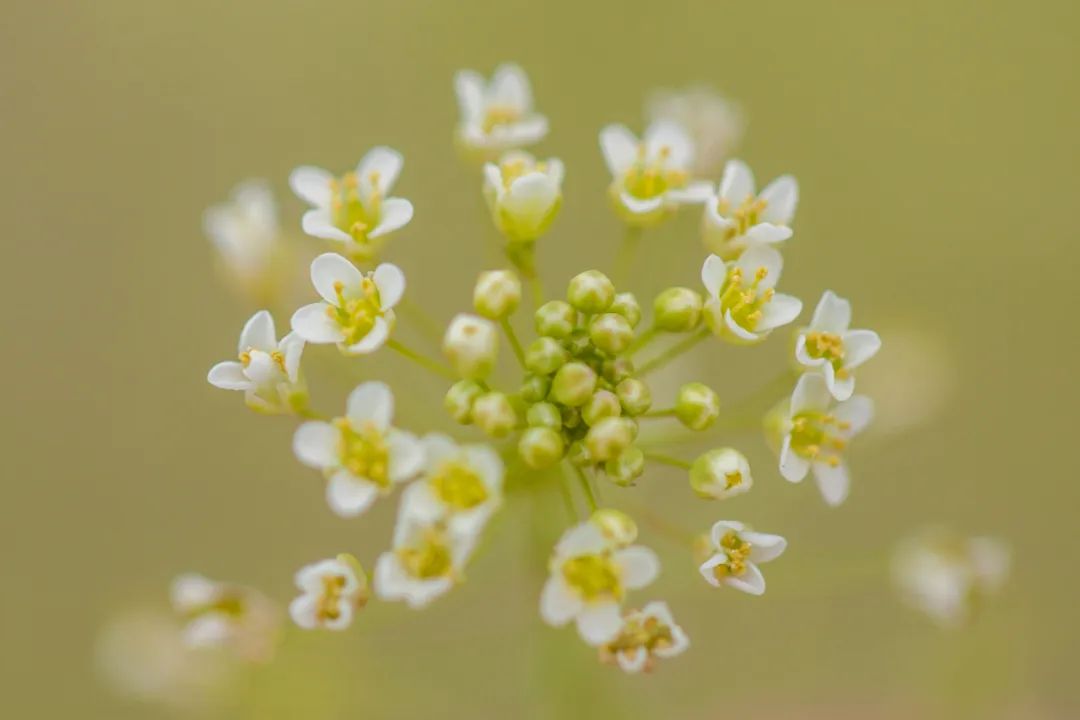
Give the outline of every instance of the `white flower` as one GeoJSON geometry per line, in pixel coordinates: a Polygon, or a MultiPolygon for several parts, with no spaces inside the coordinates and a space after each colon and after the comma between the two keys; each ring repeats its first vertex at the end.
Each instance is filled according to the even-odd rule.
{"type": "Polygon", "coordinates": [[[457,372],[465,379],[483,379],[493,370],[497,359],[498,343],[498,331],[496,325],[489,320],[473,315],[463,313],[455,316],[449,325],[445,333],[442,346],[444,353],[457,372]]]}
{"type": "Polygon", "coordinates": [[[742,523],[731,521],[718,521],[712,528],[710,538],[713,555],[700,566],[699,571],[708,583],[716,587],[725,585],[753,595],[762,595],[766,589],[765,580],[757,564],[773,560],[781,555],[786,548],[787,542],[782,536],[751,531],[742,523]]]}
{"type": "Polygon", "coordinates": [[[579,634],[586,643],[597,646],[614,641],[623,625],[620,608],[627,590],[641,588],[652,582],[659,572],[659,560],[651,549],[636,545],[618,549],[595,523],[585,522],[567,530],[555,548],[549,567],[551,574],[543,589],[540,601],[540,615],[549,625],[562,626],[575,619],[579,634]]]}
{"type": "Polygon", "coordinates": [[[760,194],[756,194],[753,174],[746,164],[738,160],[731,160],[726,165],[717,193],[706,201],[703,222],[705,246],[725,259],[732,259],[749,247],[759,244],[775,244],[790,238],[792,234],[791,226],[798,200],[798,184],[792,176],[786,175],[777,178],[764,188],[760,194]]]}
{"type": "Polygon", "coordinates": [[[483,77],[471,70],[460,70],[455,77],[455,87],[461,115],[457,130],[457,139],[465,149],[482,157],[493,157],[505,151],[531,145],[543,139],[548,131],[548,119],[534,111],[532,94],[527,75],[518,65],[505,64],[497,67],[490,83],[486,83],[483,77]]]}
{"type": "Polygon", "coordinates": [[[332,510],[341,517],[354,517],[366,511],[378,496],[389,494],[395,485],[414,477],[422,466],[424,459],[422,446],[414,435],[391,427],[394,408],[394,399],[390,388],[381,382],[367,382],[356,387],[348,397],[345,417],[336,418],[331,422],[313,421],[302,424],[294,435],[293,446],[295,454],[303,464],[322,470],[328,479],[327,500],[332,510]]]}
{"type": "Polygon", "coordinates": [[[749,491],[753,485],[749,463],[743,454],[731,448],[720,448],[706,452],[697,458],[690,469],[690,482],[693,489],[699,496],[709,499],[726,499],[749,491]]]}
{"type": "Polygon", "coordinates": [[[600,651],[602,660],[616,662],[623,671],[630,673],[651,670],[657,658],[667,659],[682,653],[689,647],[689,639],[681,627],[677,625],[666,603],[662,601],[649,602],[642,610],[630,610],[624,615],[622,627],[614,640],[601,647],[600,651]]]}
{"type": "Polygon", "coordinates": [[[183,634],[185,644],[192,648],[227,646],[245,659],[261,661],[270,659],[276,639],[278,620],[277,610],[271,602],[255,590],[235,584],[214,581],[198,574],[191,573],[178,576],[171,585],[170,596],[173,609],[186,623],[183,634]]]}
{"type": "Polygon", "coordinates": [[[704,306],[706,322],[715,334],[738,344],[761,342],[774,329],[794,321],[802,311],[802,303],[798,298],[774,292],[781,273],[784,262],[779,252],[769,247],[759,246],[748,250],[736,260],[727,263],[716,255],[709,255],[702,268],[701,278],[709,296],[704,306]]]}
{"type": "Polygon", "coordinates": [[[299,627],[306,629],[323,628],[329,630],[343,630],[351,625],[354,612],[365,604],[367,599],[367,578],[359,564],[351,555],[340,555],[336,558],[323,560],[300,568],[295,577],[295,584],[302,591],[301,595],[293,600],[289,607],[290,616],[299,627]]]}
{"type": "Polygon", "coordinates": [[[240,335],[237,361],[226,361],[213,365],[208,374],[208,381],[217,388],[244,391],[246,403],[253,409],[269,413],[285,413],[306,401],[306,392],[299,376],[300,362],[305,343],[298,333],[290,333],[278,342],[272,316],[264,309],[253,315],[246,323],[240,335]]]}
{"type": "Polygon", "coordinates": [[[640,141],[627,127],[617,124],[607,126],[600,131],[600,147],[613,179],[608,191],[618,213],[627,223],[638,226],[652,224],[661,220],[673,211],[682,202],[701,202],[712,192],[709,183],[690,183],[690,167],[694,157],[694,144],[680,124],[669,121],[662,121],[651,124],[640,141]]]}
{"type": "Polygon", "coordinates": [[[501,503],[504,474],[503,462],[496,451],[486,445],[457,445],[450,437],[433,432],[421,439],[425,459],[422,479],[406,489],[402,502],[408,504],[413,516],[430,523],[444,521],[452,532],[464,535],[479,533],[501,503]]]}
{"type": "Polygon", "coordinates": [[[388,263],[380,264],[372,273],[364,274],[340,254],[325,253],[312,260],[310,271],[312,283],[324,302],[309,304],[297,310],[291,318],[292,329],[308,342],[318,344],[337,343],[342,352],[349,354],[364,354],[374,352],[388,340],[395,318],[392,310],[402,298],[405,288],[405,276],[397,266],[388,263]]]}
{"type": "Polygon", "coordinates": [[[850,479],[842,454],[850,440],[867,426],[873,417],[873,403],[868,397],[856,396],[835,405],[823,376],[815,374],[804,374],[798,381],[791,398],[790,406],[781,428],[783,435],[779,463],[780,472],[789,482],[801,482],[808,472],[812,471],[825,501],[834,506],[843,502],[849,493],[850,479]]]}
{"type": "Polygon", "coordinates": [[[693,167],[694,174],[699,177],[709,176],[719,172],[723,163],[741,140],[745,127],[743,114],[738,105],[707,87],[692,87],[679,91],[661,90],[652,95],[645,110],[651,123],[665,120],[677,122],[687,129],[694,140],[696,149],[693,167]]]}
{"type": "Polygon", "coordinates": [[[275,200],[267,183],[260,180],[251,180],[236,186],[228,202],[208,208],[203,217],[203,229],[214,245],[228,273],[249,292],[257,295],[269,291],[276,260],[281,251],[281,232],[275,200]]]}
{"type": "Polygon", "coordinates": [[[369,151],[358,164],[355,170],[338,179],[322,168],[307,166],[298,167],[290,174],[289,185],[299,197],[314,207],[302,217],[302,229],[310,235],[343,243],[347,253],[364,262],[372,261],[381,249],[387,235],[407,225],[413,217],[413,206],[407,199],[388,196],[403,166],[402,154],[391,148],[379,146],[369,151]]]}
{"type": "Polygon", "coordinates": [[[558,158],[552,158],[540,163],[531,155],[523,151],[512,151],[502,156],[497,163],[487,162],[484,167],[484,193],[497,228],[512,242],[526,243],[534,241],[546,232],[561,207],[562,199],[561,187],[564,174],[564,166],[558,158]]]}
{"type": "Polygon", "coordinates": [[[850,330],[851,316],[851,303],[830,291],[826,291],[819,302],[809,327],[801,331],[797,337],[795,355],[798,363],[807,368],[820,369],[834,398],[841,401],[847,400],[854,393],[855,380],[852,371],[875,355],[881,347],[881,340],[876,332],[869,330],[850,330]]]}
{"type": "Polygon", "coordinates": [[[962,538],[943,530],[928,530],[901,543],[897,551],[893,566],[894,581],[908,604],[925,613],[942,626],[955,627],[967,621],[983,599],[997,591],[1005,581],[1011,564],[1010,548],[1000,540],[989,537],[962,538]]]}

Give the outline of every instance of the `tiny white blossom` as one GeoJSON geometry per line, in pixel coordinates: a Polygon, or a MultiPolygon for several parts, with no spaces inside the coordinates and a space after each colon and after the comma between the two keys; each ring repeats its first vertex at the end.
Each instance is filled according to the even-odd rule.
{"type": "Polygon", "coordinates": [[[401,154],[392,148],[380,146],[369,151],[358,164],[355,170],[337,178],[324,169],[310,166],[298,167],[290,174],[289,183],[294,192],[313,207],[302,217],[302,229],[309,235],[342,243],[346,253],[364,262],[369,262],[377,256],[389,234],[407,225],[413,217],[413,206],[407,199],[388,196],[400,173],[404,162],[401,154]]]}
{"type": "Polygon", "coordinates": [[[743,454],[731,448],[719,448],[708,451],[697,458],[690,468],[690,483],[694,491],[703,498],[723,500],[749,491],[753,485],[753,481],[748,460],[743,454]]]}
{"type": "Polygon", "coordinates": [[[670,214],[681,203],[702,201],[712,192],[708,183],[691,183],[690,170],[695,151],[693,142],[682,126],[670,121],[658,121],[649,126],[640,141],[627,127],[617,124],[607,126],[601,130],[599,138],[603,156],[613,179],[608,192],[620,217],[629,224],[637,226],[654,224],[670,214]]]}
{"type": "Polygon", "coordinates": [[[323,560],[300,568],[295,577],[295,584],[303,593],[293,600],[289,607],[290,616],[299,627],[306,629],[344,630],[351,625],[355,611],[362,607],[367,601],[367,578],[359,563],[350,555],[340,555],[336,558],[323,560]]]}
{"type": "Polygon", "coordinates": [[[600,652],[602,660],[615,662],[624,671],[631,674],[651,670],[657,658],[666,659],[682,653],[689,647],[689,639],[681,627],[677,625],[666,603],[662,601],[649,602],[642,610],[630,610],[624,614],[622,627],[614,640],[601,647],[600,652]]]}
{"type": "Polygon", "coordinates": [[[733,521],[718,521],[712,528],[710,538],[711,549],[714,554],[700,566],[699,570],[704,579],[715,587],[725,585],[753,595],[760,595],[764,593],[766,586],[764,577],[758,567],[758,563],[770,562],[780,556],[786,548],[786,540],[778,535],[754,532],[741,523],[733,521]]]}
{"type": "Polygon", "coordinates": [[[366,354],[378,350],[388,339],[395,320],[393,309],[402,298],[405,288],[405,276],[397,266],[387,263],[379,264],[372,273],[363,273],[344,257],[333,253],[326,253],[314,258],[310,270],[311,282],[324,301],[303,306],[293,314],[291,321],[293,330],[307,342],[317,344],[336,343],[345,354],[366,354]]]}
{"type": "Polygon", "coordinates": [[[574,619],[581,638],[590,645],[597,646],[610,642],[616,638],[623,625],[620,607],[627,590],[642,588],[651,583],[659,573],[659,560],[653,551],[642,546],[617,547],[595,523],[585,522],[567,530],[555,548],[549,566],[551,574],[542,591],[540,602],[540,613],[545,622],[553,626],[562,626],[574,619]]]}
{"type": "Polygon", "coordinates": [[[460,118],[456,133],[458,141],[464,149],[481,157],[490,158],[508,150],[529,146],[543,139],[549,130],[547,118],[535,112],[530,84],[523,69],[513,64],[504,64],[497,67],[490,83],[473,70],[461,70],[456,75],[454,81],[460,112],[460,118]]]}
{"type": "Polygon", "coordinates": [[[328,503],[335,513],[343,517],[354,517],[366,511],[378,496],[390,494],[396,484],[409,480],[419,472],[424,460],[423,449],[418,439],[410,433],[398,430],[391,425],[394,409],[394,399],[390,388],[382,382],[367,382],[356,387],[348,397],[345,417],[335,418],[332,422],[310,421],[300,426],[294,435],[293,446],[297,458],[306,465],[322,470],[328,479],[326,494],[328,503]]]}
{"type": "Polygon", "coordinates": [[[818,369],[822,372],[829,390],[836,399],[842,401],[849,399],[854,391],[855,379],[852,371],[870,359],[880,350],[881,340],[875,331],[861,329],[849,330],[851,319],[851,306],[849,301],[839,297],[831,291],[825,291],[815,311],[809,327],[800,332],[796,342],[795,357],[799,364],[807,368],[818,369]]]}
{"type": "Polygon", "coordinates": [[[487,445],[457,445],[450,437],[433,432],[422,438],[425,461],[421,479],[406,488],[402,502],[408,504],[414,517],[432,523],[443,520],[452,532],[463,535],[479,533],[491,516],[501,504],[504,473],[503,463],[497,452],[487,445]]]}
{"type": "Polygon", "coordinates": [[[745,119],[738,105],[708,87],[691,87],[680,91],[661,90],[654,93],[647,104],[646,112],[651,123],[664,120],[677,122],[687,129],[694,140],[696,148],[693,170],[696,176],[703,177],[719,173],[723,164],[741,140],[745,127],[745,119]]]}
{"type": "Polygon", "coordinates": [[[823,376],[816,374],[804,374],[798,381],[791,397],[790,406],[781,428],[783,437],[780,451],[779,468],[784,478],[791,482],[801,482],[812,471],[825,501],[830,505],[840,505],[846,498],[850,488],[850,479],[842,454],[851,439],[869,424],[873,416],[873,402],[866,396],[855,396],[844,402],[835,403],[823,376]]]}
{"type": "Polygon", "coordinates": [[[489,162],[484,165],[484,182],[483,191],[496,226],[511,242],[527,243],[534,241],[546,232],[560,209],[562,201],[561,187],[564,174],[564,164],[555,157],[539,163],[529,152],[513,151],[503,155],[497,163],[489,162]]]}
{"type": "Polygon", "coordinates": [[[748,250],[734,261],[726,262],[717,255],[709,255],[702,268],[701,277],[708,296],[704,306],[706,322],[714,334],[737,344],[748,344],[762,341],[776,328],[793,322],[802,311],[802,303],[798,298],[774,292],[781,275],[783,260],[779,252],[769,247],[759,246],[748,250]]]}
{"type": "Polygon", "coordinates": [[[276,204],[271,189],[264,180],[248,180],[234,189],[228,202],[208,208],[203,217],[204,232],[211,240],[228,274],[248,292],[259,297],[271,291],[278,258],[281,252],[281,231],[276,204]]]}
{"type": "Polygon", "coordinates": [[[481,317],[461,312],[453,318],[444,335],[442,346],[444,353],[454,368],[463,378],[474,379],[481,379],[487,376],[494,368],[497,359],[498,345],[498,327],[491,321],[481,317]]]}
{"type": "Polygon", "coordinates": [[[756,194],[753,174],[746,164],[738,160],[730,160],[726,165],[716,194],[706,200],[703,221],[703,231],[706,247],[726,260],[733,259],[749,247],[760,244],[774,244],[789,239],[793,233],[790,227],[798,202],[798,184],[791,175],[780,176],[756,194]]]}
{"type": "Polygon", "coordinates": [[[191,648],[226,646],[245,659],[259,661],[267,660],[272,654],[277,635],[278,613],[273,603],[255,590],[235,584],[215,581],[198,574],[190,573],[176,577],[171,586],[170,598],[173,609],[186,623],[183,632],[184,642],[191,648]]]}
{"type": "Polygon", "coordinates": [[[305,342],[299,334],[294,332],[277,341],[273,317],[264,309],[252,315],[241,331],[238,349],[238,361],[226,361],[213,365],[208,374],[208,381],[217,388],[244,392],[247,405],[253,409],[268,413],[286,413],[306,401],[306,392],[300,378],[300,362],[305,342]]]}

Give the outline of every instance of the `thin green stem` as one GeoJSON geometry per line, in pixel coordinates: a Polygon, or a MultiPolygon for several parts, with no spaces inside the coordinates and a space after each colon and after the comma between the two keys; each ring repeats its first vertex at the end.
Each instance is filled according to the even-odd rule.
{"type": "Polygon", "coordinates": [[[702,329],[672,346],[660,354],[644,364],[637,372],[637,377],[643,377],[649,373],[661,368],[674,359],[678,357],[691,349],[707,337],[710,332],[706,329],[702,329]]]}
{"type": "Polygon", "coordinates": [[[520,366],[525,369],[525,357],[523,348],[512,326],[507,318],[503,318],[500,322],[502,328],[508,339],[520,366]]]}
{"type": "Polygon", "coordinates": [[[652,452],[644,452],[645,458],[659,463],[688,470],[693,466],[690,462],[671,456],[665,454],[652,452]]]}
{"type": "Polygon", "coordinates": [[[457,375],[449,368],[409,348],[396,340],[391,339],[387,341],[387,347],[397,352],[408,359],[432,373],[449,380],[454,381],[458,380],[457,375]]]}
{"type": "Polygon", "coordinates": [[[630,345],[626,351],[626,356],[631,357],[637,352],[648,346],[655,338],[659,336],[660,330],[654,325],[652,325],[638,336],[630,345]]]}
{"type": "Polygon", "coordinates": [[[676,411],[675,408],[668,408],[664,409],[654,410],[645,413],[639,417],[646,419],[655,419],[672,417],[676,415],[676,411]]]}
{"type": "Polygon", "coordinates": [[[579,467],[575,465],[574,468],[591,512],[595,512],[598,508],[598,504],[589,479],[585,472],[579,467]]]}
{"type": "Polygon", "coordinates": [[[571,523],[576,523],[578,520],[578,515],[569,484],[569,479],[564,468],[559,468],[559,485],[564,504],[568,514],[571,523]]]}
{"type": "Polygon", "coordinates": [[[532,293],[532,299],[534,310],[539,308],[544,302],[544,291],[542,283],[540,280],[539,276],[534,274],[533,276],[528,278],[528,283],[532,293]]]}
{"type": "Polygon", "coordinates": [[[614,277],[614,283],[617,288],[624,286],[630,282],[642,235],[642,231],[640,227],[627,225],[625,231],[622,243],[616,257],[614,277]]]}

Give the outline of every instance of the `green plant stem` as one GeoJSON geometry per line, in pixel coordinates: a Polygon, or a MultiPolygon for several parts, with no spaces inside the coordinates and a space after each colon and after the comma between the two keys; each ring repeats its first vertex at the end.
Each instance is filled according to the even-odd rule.
{"type": "Polygon", "coordinates": [[[591,513],[598,509],[597,501],[588,477],[582,469],[576,466],[573,466],[579,480],[579,483],[586,498],[591,513]]]}
{"type": "Polygon", "coordinates": [[[708,336],[709,332],[707,329],[702,329],[669,348],[643,365],[637,372],[637,377],[643,377],[649,373],[661,368],[674,359],[678,357],[691,349],[708,336]]]}
{"type": "Polygon", "coordinates": [[[672,456],[660,453],[649,452],[645,452],[644,455],[646,459],[661,463],[663,464],[688,470],[692,467],[691,463],[672,456]]]}
{"type": "Polygon", "coordinates": [[[660,330],[654,324],[641,333],[631,344],[626,351],[626,356],[631,357],[637,352],[648,346],[655,338],[659,336],[660,330]]]}
{"type": "Polygon", "coordinates": [[[507,318],[500,319],[500,324],[507,337],[520,366],[525,369],[525,357],[523,348],[512,326],[507,318]]]}
{"type": "Polygon", "coordinates": [[[458,377],[451,369],[409,348],[398,341],[392,339],[387,341],[387,347],[397,352],[423,368],[443,378],[453,381],[457,381],[458,377]]]}
{"type": "Polygon", "coordinates": [[[673,417],[677,414],[675,408],[665,408],[667,409],[653,410],[638,416],[643,419],[657,419],[673,417]]]}
{"type": "Polygon", "coordinates": [[[616,288],[623,287],[630,281],[642,236],[642,228],[628,225],[625,230],[623,240],[616,258],[614,276],[613,280],[616,288]]]}
{"type": "Polygon", "coordinates": [[[559,485],[564,504],[566,508],[569,519],[571,523],[576,523],[579,518],[572,494],[569,484],[569,479],[564,468],[560,468],[558,473],[559,477],[559,485]]]}
{"type": "Polygon", "coordinates": [[[544,302],[544,291],[542,283],[540,280],[539,276],[534,274],[532,277],[527,278],[527,280],[532,292],[532,299],[534,310],[539,308],[544,302]]]}

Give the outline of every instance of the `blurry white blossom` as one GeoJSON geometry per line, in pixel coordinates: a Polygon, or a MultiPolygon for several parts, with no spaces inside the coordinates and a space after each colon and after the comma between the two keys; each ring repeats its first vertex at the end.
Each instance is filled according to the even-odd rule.
{"type": "Polygon", "coordinates": [[[615,639],[600,648],[601,658],[606,661],[614,661],[624,672],[633,673],[651,670],[657,659],[671,658],[685,651],[689,646],[689,639],[681,627],[677,625],[666,603],[661,600],[647,603],[642,610],[628,610],[624,615],[621,629],[615,639]]]}
{"type": "Polygon", "coordinates": [[[741,523],[733,521],[719,521],[713,525],[710,536],[710,548],[713,553],[698,569],[708,584],[718,587],[725,585],[753,595],[760,595],[764,593],[767,584],[757,564],[771,561],[780,556],[786,548],[786,540],[778,535],[756,532],[741,523]]]}
{"type": "Polygon", "coordinates": [[[227,361],[216,364],[209,372],[208,381],[216,387],[244,392],[247,405],[253,409],[268,413],[283,413],[292,411],[306,404],[307,392],[300,378],[300,362],[305,343],[297,333],[290,333],[278,342],[273,318],[267,310],[261,310],[252,316],[241,331],[238,349],[238,361],[227,361]]]}
{"type": "Polygon", "coordinates": [[[459,445],[446,435],[433,433],[422,438],[424,465],[421,478],[406,489],[402,502],[409,505],[412,517],[432,523],[443,520],[453,532],[463,535],[477,534],[501,504],[504,474],[503,462],[496,451],[487,445],[459,445]]]}
{"type": "Polygon", "coordinates": [[[269,299],[276,291],[282,264],[283,243],[277,208],[270,186],[263,180],[249,180],[237,186],[227,202],[207,208],[203,217],[203,229],[215,247],[226,275],[247,294],[260,301],[269,299]]]}
{"type": "Polygon", "coordinates": [[[853,370],[877,354],[881,346],[881,339],[873,330],[850,329],[851,317],[851,303],[830,291],[826,291],[819,302],[809,326],[800,332],[796,341],[795,356],[798,363],[806,368],[818,369],[822,372],[829,390],[835,399],[842,401],[849,399],[853,393],[855,385],[853,370]]]}
{"type": "Polygon", "coordinates": [[[646,104],[646,114],[649,122],[673,121],[685,127],[693,139],[696,147],[695,159],[692,167],[695,177],[707,177],[719,173],[723,164],[730,156],[741,140],[745,129],[745,120],[742,112],[737,104],[708,87],[697,86],[679,90],[659,90],[653,93],[646,104]]]}
{"type": "Polygon", "coordinates": [[[297,625],[306,629],[344,630],[351,625],[354,613],[367,602],[367,580],[366,575],[356,559],[349,555],[340,555],[335,558],[322,560],[302,568],[295,575],[295,584],[302,594],[293,600],[289,607],[290,616],[297,625]]]}
{"type": "Polygon", "coordinates": [[[548,119],[534,110],[532,93],[528,78],[523,69],[513,64],[504,64],[496,68],[490,83],[473,70],[461,70],[456,75],[454,81],[460,113],[456,136],[463,149],[483,159],[491,159],[508,150],[523,148],[541,141],[548,132],[548,119]]]}
{"type": "Polygon", "coordinates": [[[275,649],[280,621],[278,606],[256,590],[236,584],[211,580],[199,574],[189,573],[175,577],[170,590],[170,598],[174,612],[186,622],[183,631],[184,642],[191,648],[220,647],[228,648],[242,659],[261,662],[270,660],[275,649]]]}

